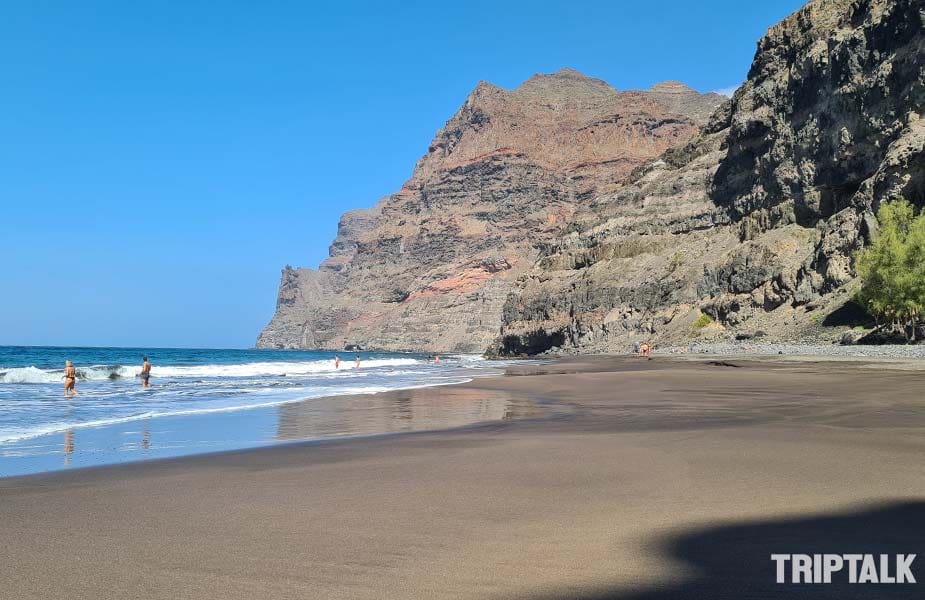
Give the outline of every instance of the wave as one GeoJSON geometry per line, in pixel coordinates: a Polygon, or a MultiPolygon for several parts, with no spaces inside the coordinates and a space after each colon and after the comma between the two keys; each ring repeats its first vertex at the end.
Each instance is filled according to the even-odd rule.
{"type": "MultiPolygon", "coordinates": [[[[210,378],[277,376],[295,376],[339,372],[334,367],[333,361],[329,359],[301,362],[263,362],[232,364],[210,364],[186,366],[153,366],[151,373],[153,378],[210,378]]],[[[32,366],[4,370],[0,371],[0,383],[14,384],[33,383],[63,383],[63,369],[53,369],[45,370],[32,366]]],[[[109,366],[98,365],[77,368],[77,379],[83,381],[102,381],[136,377],[140,371],[140,366],[109,366]]],[[[391,359],[372,359],[361,362],[361,373],[363,369],[421,364],[422,361],[411,358],[395,358],[391,359]]],[[[354,362],[347,360],[343,360],[339,371],[348,372],[354,368],[354,362]]]]}
{"type": "MultiPolygon", "coordinates": [[[[43,370],[33,366],[17,368],[0,371],[0,383],[64,383],[64,369],[43,370]]],[[[77,380],[88,381],[113,380],[133,376],[139,370],[120,366],[95,366],[93,367],[77,368],[77,380]]]]}
{"type": "MultiPolygon", "coordinates": [[[[262,362],[224,365],[214,364],[191,366],[168,366],[152,368],[152,377],[244,377],[267,376],[294,376],[336,372],[333,360],[317,360],[305,362],[262,362]]],[[[414,365],[422,362],[412,358],[397,358],[393,359],[369,359],[361,362],[361,370],[371,368],[414,365]]],[[[354,362],[347,360],[341,362],[340,371],[348,372],[354,368],[354,362]]]]}

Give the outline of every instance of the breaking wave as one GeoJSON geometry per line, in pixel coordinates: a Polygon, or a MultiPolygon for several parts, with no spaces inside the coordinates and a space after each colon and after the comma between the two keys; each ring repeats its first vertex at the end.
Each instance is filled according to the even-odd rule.
{"type": "MultiPolygon", "coordinates": [[[[238,364],[209,364],[190,366],[153,366],[151,373],[153,378],[210,378],[277,376],[297,376],[336,372],[333,360],[316,360],[301,362],[258,362],[238,364]]],[[[53,369],[45,370],[32,366],[4,370],[0,371],[0,383],[14,384],[43,383],[63,383],[63,369],[53,369]]],[[[99,366],[77,367],[77,379],[83,381],[96,381],[113,380],[136,377],[140,371],[140,366],[99,366]]],[[[390,358],[388,359],[372,359],[361,362],[361,369],[415,365],[423,362],[412,358],[390,358]]],[[[344,360],[340,366],[340,371],[354,370],[354,361],[344,360]]]]}
{"type": "MultiPolygon", "coordinates": [[[[0,372],[0,383],[63,383],[64,375],[64,369],[43,370],[33,366],[14,368],[0,372]]],[[[132,377],[141,369],[118,366],[94,366],[77,369],[77,380],[88,381],[114,380],[126,377],[132,377]]]]}

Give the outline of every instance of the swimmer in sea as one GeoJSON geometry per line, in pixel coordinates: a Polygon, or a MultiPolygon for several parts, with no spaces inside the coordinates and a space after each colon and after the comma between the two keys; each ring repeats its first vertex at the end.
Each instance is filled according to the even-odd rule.
{"type": "Polygon", "coordinates": [[[142,385],[144,389],[150,386],[149,379],[152,365],[148,360],[148,356],[143,356],[143,364],[140,376],[142,380],[142,385]]]}
{"type": "Polygon", "coordinates": [[[361,362],[359,353],[356,354],[355,368],[358,369],[360,368],[360,362],[361,362]]]}
{"type": "Polygon", "coordinates": [[[339,356],[335,354],[334,360],[335,364],[335,369],[339,369],[339,365],[340,361],[339,356]]]}
{"type": "Polygon", "coordinates": [[[64,393],[65,397],[70,397],[71,393],[75,397],[79,396],[79,393],[75,390],[76,378],[76,369],[71,360],[66,360],[66,365],[64,373],[64,393]]]}

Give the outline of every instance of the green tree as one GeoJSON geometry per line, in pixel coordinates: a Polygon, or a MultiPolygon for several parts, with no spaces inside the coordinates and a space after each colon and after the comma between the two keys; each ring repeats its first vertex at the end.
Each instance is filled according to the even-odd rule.
{"type": "Polygon", "coordinates": [[[881,323],[902,331],[908,341],[915,341],[917,325],[925,315],[925,214],[915,215],[913,206],[904,200],[883,204],[877,214],[881,228],[870,246],[857,256],[857,270],[862,282],[858,299],[881,323]]]}

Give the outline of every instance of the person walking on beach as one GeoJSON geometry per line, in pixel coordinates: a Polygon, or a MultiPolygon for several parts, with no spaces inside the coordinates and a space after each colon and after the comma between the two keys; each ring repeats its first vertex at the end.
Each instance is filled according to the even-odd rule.
{"type": "Polygon", "coordinates": [[[76,380],[76,369],[71,360],[66,360],[66,365],[64,373],[64,393],[65,397],[71,397],[71,393],[75,397],[79,396],[79,393],[75,390],[76,380]]]}
{"type": "Polygon", "coordinates": [[[140,376],[142,380],[142,385],[144,389],[150,386],[149,379],[152,365],[148,360],[148,356],[143,356],[143,364],[140,376]]]}
{"type": "Polygon", "coordinates": [[[339,365],[340,361],[339,357],[336,353],[334,359],[335,365],[335,369],[339,369],[339,365]]]}

